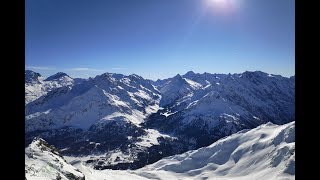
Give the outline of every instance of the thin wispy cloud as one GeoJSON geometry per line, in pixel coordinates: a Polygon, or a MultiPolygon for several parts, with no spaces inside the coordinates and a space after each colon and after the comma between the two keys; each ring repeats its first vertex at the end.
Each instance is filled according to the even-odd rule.
{"type": "Polygon", "coordinates": [[[41,70],[56,70],[56,68],[51,67],[37,66],[26,66],[26,69],[41,70]]]}
{"type": "Polygon", "coordinates": [[[128,68],[125,68],[119,67],[110,68],[113,70],[124,70],[128,68]]]}
{"type": "Polygon", "coordinates": [[[79,68],[74,68],[68,69],[66,70],[73,71],[96,71],[96,72],[100,71],[104,71],[105,70],[91,68],[77,67],[79,68]]]}

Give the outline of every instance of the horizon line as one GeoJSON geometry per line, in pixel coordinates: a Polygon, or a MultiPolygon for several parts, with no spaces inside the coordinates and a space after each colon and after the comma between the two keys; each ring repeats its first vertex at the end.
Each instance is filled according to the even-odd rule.
{"type": "MultiPolygon", "coordinates": [[[[145,78],[144,76],[140,75],[137,73],[132,73],[128,74],[124,73],[110,72],[107,71],[100,74],[98,74],[94,76],[90,76],[86,78],[70,76],[69,74],[62,71],[58,71],[58,70],[54,73],[48,76],[44,76],[40,73],[36,71],[29,68],[25,68],[25,71],[28,70],[38,73],[42,76],[46,78],[47,78],[60,72],[64,73],[71,77],[72,78],[76,78],[87,79],[94,78],[103,74],[119,74],[127,76],[133,75],[137,75],[143,78],[143,79],[155,81],[160,80],[168,79],[174,77],[178,75],[182,76],[185,75],[190,72],[191,73],[203,75],[201,74],[212,74],[235,75],[242,74],[246,72],[261,72],[269,75],[282,76],[280,77],[290,78],[295,76],[295,74],[290,76],[287,76],[280,74],[269,73],[264,71],[258,70],[246,70],[242,72],[238,73],[235,72],[231,73],[232,72],[226,73],[220,73],[214,72],[216,73],[208,72],[204,72],[202,73],[191,70],[186,71],[184,74],[180,73],[175,74],[174,76],[170,76],[166,78],[156,78],[158,79],[145,78]]],[[[43,69],[37,69],[40,70],[45,70],[43,69]]]]}

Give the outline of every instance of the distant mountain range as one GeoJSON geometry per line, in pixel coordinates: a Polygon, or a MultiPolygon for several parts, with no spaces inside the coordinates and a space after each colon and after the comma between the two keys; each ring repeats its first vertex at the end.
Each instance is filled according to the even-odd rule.
{"type": "Polygon", "coordinates": [[[135,74],[126,76],[121,74],[105,73],[89,79],[74,79],[64,73],[58,73],[45,79],[38,73],[27,70],[25,74],[25,95],[26,99],[25,114],[26,148],[35,137],[39,137],[58,148],[65,157],[76,157],[97,169],[136,169],[157,161],[164,157],[177,154],[207,146],[222,138],[245,129],[252,129],[262,124],[269,122],[280,125],[295,121],[295,76],[289,78],[257,71],[238,74],[213,74],[205,73],[201,74],[190,71],[185,74],[166,79],[154,81],[145,79],[135,74]]]}

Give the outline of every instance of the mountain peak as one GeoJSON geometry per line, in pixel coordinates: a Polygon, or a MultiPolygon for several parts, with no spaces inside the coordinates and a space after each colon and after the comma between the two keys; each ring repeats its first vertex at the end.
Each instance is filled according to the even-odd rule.
{"type": "Polygon", "coordinates": [[[178,84],[183,83],[187,84],[187,83],[183,77],[179,74],[178,74],[171,79],[171,83],[180,83],[178,84]]]}
{"type": "Polygon", "coordinates": [[[108,81],[113,82],[122,78],[125,77],[124,75],[120,74],[105,72],[107,73],[100,74],[102,75],[98,75],[93,79],[97,80],[108,81]]]}
{"type": "Polygon", "coordinates": [[[59,155],[59,153],[58,149],[57,149],[53,146],[48,144],[45,140],[39,137],[35,137],[31,144],[31,146],[37,147],[43,150],[49,151],[57,155],[59,155]]]}
{"type": "Polygon", "coordinates": [[[112,77],[113,73],[106,72],[100,75],[98,75],[94,78],[105,77],[112,77]]]}
{"type": "Polygon", "coordinates": [[[177,74],[177,75],[172,78],[174,79],[183,79],[181,75],[179,74],[177,74]]]}
{"type": "Polygon", "coordinates": [[[50,76],[46,79],[44,80],[47,81],[57,80],[63,77],[69,77],[70,78],[70,76],[69,76],[65,73],[61,72],[59,72],[55,74],[51,76],[50,76]]]}
{"type": "Polygon", "coordinates": [[[125,77],[125,75],[116,73],[114,73],[113,72],[112,77],[119,80],[120,79],[125,77]]]}
{"type": "MultiPolygon", "coordinates": [[[[35,73],[37,73],[31,70],[25,70],[25,74],[35,73]]],[[[38,74],[39,74],[39,73],[38,72],[38,74]]]]}
{"type": "Polygon", "coordinates": [[[244,76],[249,78],[256,77],[266,76],[270,75],[266,73],[261,71],[245,71],[245,72],[241,74],[244,76]]]}
{"type": "Polygon", "coordinates": [[[128,76],[131,77],[139,79],[143,79],[144,78],[136,74],[132,74],[128,76]]]}
{"type": "Polygon", "coordinates": [[[188,71],[185,75],[186,76],[191,76],[196,74],[192,71],[188,71]]]}
{"type": "Polygon", "coordinates": [[[25,82],[28,83],[37,82],[39,81],[39,77],[42,77],[41,74],[35,72],[30,70],[25,70],[25,82]]]}

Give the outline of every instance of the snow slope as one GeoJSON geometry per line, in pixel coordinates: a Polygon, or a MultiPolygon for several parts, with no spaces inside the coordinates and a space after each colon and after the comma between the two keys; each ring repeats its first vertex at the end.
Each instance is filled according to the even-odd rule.
{"type": "MultiPolygon", "coordinates": [[[[66,86],[54,89],[34,101],[27,104],[25,110],[26,114],[25,119],[26,141],[26,146],[35,137],[40,137],[44,139],[48,142],[61,149],[64,155],[75,156],[82,156],[84,161],[88,160],[98,168],[104,168],[120,164],[122,169],[131,165],[127,163],[135,163],[134,168],[145,166],[137,160],[148,162],[148,148],[154,145],[159,145],[159,137],[163,141],[171,141],[171,139],[155,130],[149,129],[144,129],[140,124],[151,114],[157,112],[159,107],[160,93],[150,82],[135,74],[127,76],[120,74],[105,73],[72,86],[66,86]]],[[[59,78],[64,74],[56,75],[54,79],[59,78]]],[[[161,159],[159,157],[151,162],[161,159]]]]}
{"type": "Polygon", "coordinates": [[[159,87],[160,91],[161,91],[162,97],[160,102],[160,106],[165,106],[170,104],[176,100],[192,92],[193,91],[198,89],[202,87],[201,84],[200,84],[189,79],[184,78],[180,75],[179,74],[174,77],[170,79],[171,80],[167,82],[159,87]]]}
{"type": "Polygon", "coordinates": [[[34,72],[30,70],[26,70],[25,73],[25,104],[27,104],[33,101],[46,94],[54,89],[65,86],[70,86],[74,84],[74,80],[71,77],[64,73],[59,72],[45,79],[41,75],[41,74],[34,72]]]}
{"type": "Polygon", "coordinates": [[[145,122],[147,128],[153,128],[168,134],[174,133],[178,138],[182,138],[189,142],[185,142],[194,148],[191,149],[207,146],[216,140],[244,129],[251,129],[265,123],[270,122],[277,124],[284,124],[295,120],[295,102],[294,93],[295,83],[293,78],[288,78],[277,75],[270,76],[266,73],[258,71],[252,72],[247,71],[240,74],[208,74],[210,73],[197,74],[190,71],[186,74],[181,76],[179,75],[169,79],[155,82],[161,93],[162,98],[160,102],[161,107],[158,112],[151,115],[145,122]]]}
{"type": "Polygon", "coordinates": [[[252,130],[244,130],[214,143],[209,146],[177,155],[165,158],[155,163],[146,166],[140,169],[133,171],[128,170],[124,171],[114,170],[95,170],[90,167],[86,166],[80,162],[72,161],[73,165],[83,172],[88,180],[117,179],[161,179],[165,180],[170,179],[204,179],[231,180],[235,179],[248,180],[254,180],[259,179],[264,180],[279,179],[295,179],[295,122],[282,125],[277,125],[270,123],[264,124],[252,130]]]}
{"type": "Polygon", "coordinates": [[[213,178],[230,179],[234,178],[251,179],[295,179],[295,121],[284,125],[276,125],[268,123],[251,130],[246,130],[242,131],[220,140],[207,147],[202,148],[166,158],[138,170],[135,173],[145,177],[151,177],[163,179],[171,177],[175,179],[178,177],[185,179],[200,179],[213,178]]]}
{"type": "Polygon", "coordinates": [[[88,129],[93,125],[102,126],[111,121],[126,121],[137,125],[144,121],[144,120],[148,115],[157,111],[159,107],[160,94],[150,83],[139,76],[135,75],[126,76],[119,74],[104,73],[92,79],[72,86],[66,86],[59,88],[53,90],[32,102],[26,105],[26,131],[44,130],[55,129],[67,126],[77,127],[83,129],[88,129]]]}
{"type": "Polygon", "coordinates": [[[26,180],[46,180],[59,179],[68,180],[72,179],[73,180],[85,180],[84,176],[81,172],[71,165],[67,163],[63,157],[59,153],[56,149],[48,144],[41,138],[36,138],[25,150],[25,164],[26,180]]]}
{"type": "Polygon", "coordinates": [[[294,78],[288,78],[277,75],[272,75],[259,71],[250,72],[250,70],[240,74],[212,74],[206,73],[202,74],[189,72],[182,76],[178,75],[167,80],[163,80],[161,85],[158,81],[158,88],[161,92],[162,98],[160,102],[161,107],[172,112],[179,111],[186,111],[185,115],[217,115],[217,117],[223,113],[234,115],[241,114],[246,120],[253,119],[253,116],[257,117],[265,123],[269,121],[278,124],[288,123],[294,119],[294,78]],[[222,110],[221,106],[226,106],[222,110]]]}

